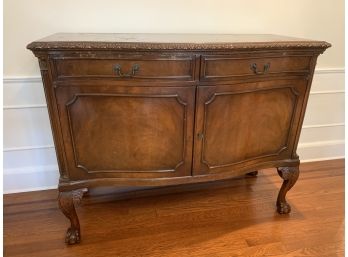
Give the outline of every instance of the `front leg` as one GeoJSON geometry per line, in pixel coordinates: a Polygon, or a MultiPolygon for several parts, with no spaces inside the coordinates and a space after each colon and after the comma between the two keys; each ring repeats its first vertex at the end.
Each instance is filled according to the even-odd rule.
{"type": "Polygon", "coordinates": [[[299,168],[300,167],[297,166],[293,167],[278,167],[277,170],[279,175],[284,181],[279,192],[277,200],[277,211],[281,214],[285,214],[290,213],[291,209],[290,205],[287,203],[286,199],[286,195],[289,190],[293,187],[297,180],[299,176],[299,168]]]}
{"type": "Polygon", "coordinates": [[[58,200],[59,204],[59,206],[64,215],[70,220],[71,224],[67,231],[66,236],[65,242],[68,244],[75,244],[80,242],[80,226],[78,217],[75,208],[75,204],[81,203],[79,202],[81,201],[83,194],[88,191],[85,187],[84,189],[80,189],[71,191],[65,191],[59,192],[58,200]]]}

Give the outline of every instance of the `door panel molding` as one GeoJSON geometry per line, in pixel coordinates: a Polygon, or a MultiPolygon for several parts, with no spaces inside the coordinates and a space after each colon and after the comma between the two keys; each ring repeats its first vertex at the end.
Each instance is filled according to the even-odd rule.
{"type": "Polygon", "coordinates": [[[133,94],[135,95],[129,94],[118,94],[96,93],[79,93],[73,95],[72,99],[66,103],[66,108],[68,116],[68,122],[70,134],[76,167],[82,169],[88,173],[123,172],[140,172],[144,173],[149,172],[175,172],[184,162],[185,157],[186,141],[187,114],[187,103],[180,98],[178,94],[168,95],[159,95],[133,94]],[[128,170],[91,170],[85,165],[80,162],[76,147],[76,141],[74,136],[73,125],[72,127],[71,107],[82,97],[118,97],[141,98],[172,98],[176,99],[177,103],[183,106],[184,119],[183,126],[183,139],[182,158],[174,167],[170,169],[152,170],[132,170],[134,169],[128,170]]]}
{"type": "Polygon", "coordinates": [[[151,178],[186,176],[191,175],[192,152],[193,144],[192,136],[193,130],[194,97],[195,87],[145,87],[120,87],[116,88],[99,84],[92,87],[60,87],[55,90],[57,95],[60,100],[57,104],[59,110],[65,147],[71,159],[68,173],[70,178],[81,177],[88,179],[103,177],[136,178],[134,177],[151,178]],[[89,135],[96,140],[89,144],[89,135]],[[95,124],[99,127],[93,126],[89,128],[89,124],[95,124]],[[122,142],[126,141],[130,142],[127,146],[122,142]],[[132,134],[132,138],[127,138],[132,134]]]}
{"type": "MultiPolygon", "coordinates": [[[[196,113],[202,117],[197,117],[198,122],[201,122],[201,125],[197,124],[195,133],[200,132],[203,136],[201,140],[195,139],[195,153],[193,174],[202,174],[218,172],[227,168],[263,159],[267,160],[270,159],[279,158],[280,155],[287,154],[291,149],[295,119],[300,107],[299,103],[301,95],[297,88],[298,85],[295,80],[293,83],[286,82],[279,86],[271,86],[248,89],[237,89],[230,87],[230,91],[220,92],[224,90],[216,89],[220,86],[209,86],[200,88],[201,94],[197,93],[200,99],[198,99],[196,108],[201,110],[196,113]],[[272,92],[277,93],[285,90],[288,90],[292,97],[291,102],[291,113],[288,114],[289,120],[286,131],[284,143],[275,150],[258,155],[251,156],[248,158],[242,157],[238,160],[224,163],[212,163],[207,156],[207,139],[209,131],[207,131],[207,124],[209,107],[222,96],[230,96],[255,93],[272,92]]],[[[246,86],[256,84],[251,82],[249,83],[244,83],[246,86]]],[[[269,83],[273,81],[263,82],[264,83],[269,83]]],[[[241,108],[240,111],[244,111],[241,108]]]]}

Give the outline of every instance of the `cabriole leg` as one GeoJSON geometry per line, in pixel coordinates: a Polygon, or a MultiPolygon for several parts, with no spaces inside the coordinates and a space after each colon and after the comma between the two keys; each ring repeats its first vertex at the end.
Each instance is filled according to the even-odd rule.
{"type": "Polygon", "coordinates": [[[80,189],[71,191],[67,191],[59,192],[58,200],[59,204],[59,206],[64,215],[70,220],[71,224],[67,231],[65,241],[68,244],[75,244],[80,242],[80,226],[78,217],[75,209],[75,205],[79,204],[82,198],[84,193],[88,191],[85,187],[84,189],[80,189]]]}
{"type": "Polygon", "coordinates": [[[277,211],[281,214],[285,214],[290,213],[291,209],[290,205],[287,203],[286,199],[286,195],[289,190],[293,187],[297,180],[299,176],[299,167],[297,166],[295,167],[278,167],[277,170],[279,175],[284,181],[279,192],[277,200],[277,211]]]}

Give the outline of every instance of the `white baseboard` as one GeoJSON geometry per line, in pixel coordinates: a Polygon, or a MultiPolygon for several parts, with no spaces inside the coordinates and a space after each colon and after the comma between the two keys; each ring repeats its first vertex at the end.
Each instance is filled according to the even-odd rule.
{"type": "Polygon", "coordinates": [[[4,190],[3,194],[7,194],[22,193],[27,192],[40,191],[45,190],[56,189],[59,187],[56,185],[52,186],[49,186],[35,187],[22,188],[18,189],[4,190]]]}
{"type": "Polygon", "coordinates": [[[307,143],[303,143],[298,145],[297,153],[300,157],[301,162],[306,162],[324,160],[328,160],[335,159],[344,158],[345,154],[345,141],[343,140],[333,140],[329,141],[323,141],[307,143]]]}
{"type": "MultiPolygon", "coordinates": [[[[59,174],[57,165],[46,165],[48,166],[27,167],[8,169],[4,169],[4,194],[23,192],[42,190],[53,189],[57,188],[59,174]]],[[[331,141],[328,141],[300,144],[297,151],[300,157],[302,163],[318,161],[331,160],[344,158],[344,140],[335,140],[331,141]]]]}
{"type": "Polygon", "coordinates": [[[345,158],[344,154],[343,156],[339,156],[327,158],[319,158],[313,159],[301,160],[301,163],[308,163],[312,162],[325,161],[336,160],[341,159],[345,159],[345,158]]]}
{"type": "Polygon", "coordinates": [[[4,169],[3,180],[4,178],[4,184],[3,186],[4,194],[24,192],[51,189],[57,188],[59,177],[59,173],[57,165],[53,165],[39,166],[34,167],[25,167],[4,169]]]}

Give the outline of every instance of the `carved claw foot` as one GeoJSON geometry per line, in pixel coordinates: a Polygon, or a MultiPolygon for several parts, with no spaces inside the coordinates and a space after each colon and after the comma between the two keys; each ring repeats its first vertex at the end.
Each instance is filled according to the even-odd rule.
{"type": "Polygon", "coordinates": [[[59,206],[64,215],[70,220],[71,224],[71,225],[67,231],[66,234],[65,242],[68,244],[75,244],[80,242],[80,226],[78,217],[75,208],[75,204],[79,204],[81,200],[84,193],[87,192],[87,189],[78,189],[78,190],[59,192],[58,203],[59,201],[59,206]]]}
{"type": "Polygon", "coordinates": [[[74,228],[70,228],[72,227],[68,228],[67,232],[66,233],[65,243],[70,245],[75,244],[80,242],[80,231],[78,229],[74,228]]]}
{"type": "Polygon", "coordinates": [[[258,175],[258,171],[253,171],[246,174],[246,175],[255,177],[256,176],[258,175]]]}
{"type": "Polygon", "coordinates": [[[283,178],[284,181],[279,192],[277,200],[277,209],[278,213],[283,214],[287,214],[291,212],[291,208],[289,204],[287,203],[286,199],[286,195],[289,190],[293,187],[297,180],[299,176],[299,167],[297,166],[295,167],[281,167],[277,168],[278,173],[281,178],[283,178]]]}
{"type": "Polygon", "coordinates": [[[279,214],[287,214],[291,212],[291,206],[286,202],[279,202],[281,203],[277,204],[277,210],[279,214]]]}

